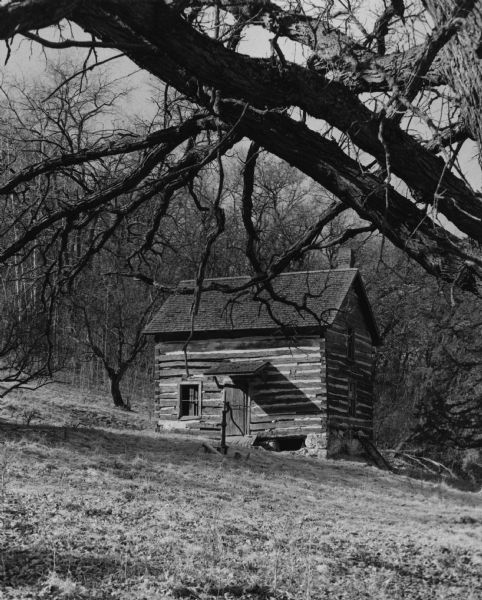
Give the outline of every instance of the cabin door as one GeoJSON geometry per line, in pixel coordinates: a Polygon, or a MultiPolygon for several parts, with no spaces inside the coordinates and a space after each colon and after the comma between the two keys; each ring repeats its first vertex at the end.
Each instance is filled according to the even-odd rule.
{"type": "Polygon", "coordinates": [[[224,389],[225,396],[225,400],[229,405],[230,410],[228,410],[226,417],[226,435],[234,436],[235,435],[244,435],[248,433],[248,424],[249,420],[248,413],[248,395],[242,390],[238,388],[226,386],[224,389]]]}

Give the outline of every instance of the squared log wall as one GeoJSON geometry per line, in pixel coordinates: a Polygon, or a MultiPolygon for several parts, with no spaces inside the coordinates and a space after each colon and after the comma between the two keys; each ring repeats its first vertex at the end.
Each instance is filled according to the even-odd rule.
{"type": "MultiPolygon", "coordinates": [[[[222,394],[213,377],[204,376],[205,371],[224,360],[249,361],[257,360],[270,362],[270,367],[258,378],[252,380],[247,390],[250,397],[250,433],[270,437],[304,434],[324,431],[326,427],[326,414],[327,394],[326,389],[324,340],[317,336],[298,338],[295,343],[289,343],[287,339],[265,336],[254,336],[235,339],[216,339],[192,341],[189,346],[188,358],[189,374],[192,379],[203,379],[202,415],[200,419],[187,422],[186,427],[206,431],[217,431],[220,427],[222,404],[222,394]]],[[[178,421],[178,388],[180,381],[187,381],[184,353],[181,342],[161,342],[156,344],[156,406],[160,421],[178,421]]]]}

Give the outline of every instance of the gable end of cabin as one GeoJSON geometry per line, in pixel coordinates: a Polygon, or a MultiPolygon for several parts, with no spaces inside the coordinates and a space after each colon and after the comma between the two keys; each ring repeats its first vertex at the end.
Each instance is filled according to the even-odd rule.
{"type": "Polygon", "coordinates": [[[373,415],[374,403],[373,380],[375,357],[375,347],[379,342],[378,333],[363,288],[355,284],[350,289],[333,323],[326,331],[326,372],[328,447],[328,456],[347,454],[357,455],[364,452],[358,439],[360,433],[369,439],[373,440],[373,415]]]}

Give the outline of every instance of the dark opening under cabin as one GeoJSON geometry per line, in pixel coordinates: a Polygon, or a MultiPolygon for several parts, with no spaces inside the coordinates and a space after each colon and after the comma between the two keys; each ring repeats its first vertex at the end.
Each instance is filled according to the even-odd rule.
{"type": "MultiPolygon", "coordinates": [[[[158,428],[195,430],[220,440],[223,404],[227,403],[226,435],[244,436],[253,443],[273,443],[282,448],[293,448],[303,442],[331,455],[357,452],[357,438],[361,435],[372,439],[373,387],[372,379],[374,348],[379,342],[378,330],[362,279],[356,268],[339,269],[284,273],[272,281],[275,301],[266,290],[254,298],[252,290],[233,294],[211,291],[203,292],[191,335],[192,295],[179,293],[170,296],[144,331],[155,336],[156,407],[159,415],[158,428]],[[186,353],[183,346],[191,334],[186,353]]],[[[203,281],[206,287],[212,282],[238,287],[250,280],[248,276],[203,281]]],[[[192,286],[194,282],[185,281],[178,284],[180,289],[192,286]]]]}

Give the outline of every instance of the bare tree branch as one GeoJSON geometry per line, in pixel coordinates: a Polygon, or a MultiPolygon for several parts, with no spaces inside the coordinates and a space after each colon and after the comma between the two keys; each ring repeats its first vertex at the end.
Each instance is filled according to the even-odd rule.
{"type": "Polygon", "coordinates": [[[151,148],[160,144],[178,144],[206,129],[215,130],[215,121],[214,117],[209,117],[204,113],[187,120],[180,124],[167,129],[152,132],[125,142],[125,136],[118,140],[111,140],[96,148],[89,146],[70,154],[64,154],[58,157],[45,160],[39,163],[28,166],[0,187],[0,194],[10,194],[18,185],[28,182],[37,177],[63,168],[97,160],[105,157],[130,153],[151,148]]]}

